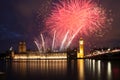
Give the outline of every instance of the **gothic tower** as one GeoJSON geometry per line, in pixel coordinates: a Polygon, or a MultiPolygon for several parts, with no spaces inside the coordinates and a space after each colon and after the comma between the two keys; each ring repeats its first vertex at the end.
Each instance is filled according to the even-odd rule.
{"type": "Polygon", "coordinates": [[[19,45],[19,53],[26,52],[26,43],[24,42],[20,42],[19,45]]]}
{"type": "Polygon", "coordinates": [[[84,43],[83,39],[80,39],[79,44],[79,50],[77,54],[77,58],[84,58],[84,43]]]}

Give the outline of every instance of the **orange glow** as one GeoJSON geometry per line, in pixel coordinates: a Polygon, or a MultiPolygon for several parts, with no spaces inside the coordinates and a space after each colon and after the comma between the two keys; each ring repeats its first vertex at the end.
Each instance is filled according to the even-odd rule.
{"type": "Polygon", "coordinates": [[[52,54],[15,54],[13,59],[67,59],[67,54],[65,53],[56,53],[52,54]]]}
{"type": "Polygon", "coordinates": [[[84,43],[83,39],[80,39],[79,44],[79,52],[77,54],[77,58],[84,58],[84,43]]]}
{"type": "Polygon", "coordinates": [[[20,60],[13,62],[12,63],[12,68],[13,72],[15,72],[20,75],[27,75],[28,72],[26,71],[29,70],[30,74],[35,74],[33,73],[38,72],[43,75],[50,74],[50,75],[53,74],[66,74],[67,70],[67,60],[20,60]]]}
{"type": "Polygon", "coordinates": [[[84,44],[84,42],[82,41],[80,41],[80,44],[84,44]]]}
{"type": "Polygon", "coordinates": [[[84,60],[80,59],[82,60],[78,60],[77,62],[78,70],[78,76],[79,78],[77,79],[82,80],[84,80],[84,60]]]}

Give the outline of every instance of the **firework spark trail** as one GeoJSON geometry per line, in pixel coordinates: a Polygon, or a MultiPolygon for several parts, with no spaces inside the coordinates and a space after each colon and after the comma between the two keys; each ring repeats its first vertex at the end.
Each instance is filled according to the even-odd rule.
{"type": "Polygon", "coordinates": [[[43,52],[45,52],[45,43],[42,33],[41,35],[40,33],[42,42],[43,52]]]}
{"type": "Polygon", "coordinates": [[[40,46],[36,40],[34,42],[36,45],[40,53],[41,50],[39,49],[41,49],[40,46]]]}
{"type": "Polygon", "coordinates": [[[73,35],[70,39],[66,47],[66,50],[70,45],[75,36],[79,33],[80,29],[82,29],[82,27],[80,27],[73,35]]]}
{"type": "MultiPolygon", "coordinates": [[[[97,5],[98,4],[92,1],[94,0],[61,0],[59,3],[55,3],[52,11],[50,15],[46,20],[46,23],[45,23],[47,27],[45,28],[47,28],[52,32],[49,34],[54,35],[53,30],[57,30],[56,37],[58,41],[58,43],[57,43],[60,47],[61,50],[63,48],[61,47],[65,44],[67,44],[66,47],[69,47],[72,41],[78,34],[80,32],[81,35],[89,35],[89,33],[94,32],[102,28],[105,24],[107,20],[105,9],[102,8],[97,5]],[[67,37],[68,38],[64,40],[67,42],[64,42],[63,38],[66,34],[66,33],[69,29],[69,37],[67,37]],[[61,41],[63,41],[62,43],[61,45],[61,41]]],[[[68,36],[68,34],[66,35],[68,36]]]]}
{"type": "Polygon", "coordinates": [[[52,52],[54,50],[55,42],[56,35],[56,31],[54,31],[54,33],[52,45],[52,52]]]}
{"type": "Polygon", "coordinates": [[[67,39],[69,32],[68,30],[64,38],[63,39],[63,40],[61,44],[60,51],[64,49],[63,48],[64,44],[67,39]]]}

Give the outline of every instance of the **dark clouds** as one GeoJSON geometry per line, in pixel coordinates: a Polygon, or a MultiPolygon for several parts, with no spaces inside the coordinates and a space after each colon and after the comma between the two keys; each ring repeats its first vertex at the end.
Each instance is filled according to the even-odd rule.
{"type": "Polygon", "coordinates": [[[44,17],[46,16],[49,10],[51,2],[51,0],[0,0],[0,45],[1,43],[0,49],[1,47],[0,52],[2,48],[3,50],[3,47],[7,49],[6,47],[11,45],[11,43],[14,43],[15,45],[15,41],[18,45],[18,41],[22,41],[20,40],[27,41],[32,42],[31,44],[33,44],[32,40],[33,42],[34,37],[38,36],[40,31],[42,31],[43,26],[44,28],[43,21],[44,17]],[[6,46],[4,45],[7,44],[6,46]],[[10,42],[11,41],[13,42],[10,42]]]}
{"type": "MultiPolygon", "coordinates": [[[[6,49],[8,48],[7,45],[10,46],[12,43],[15,46],[14,44],[17,44],[19,41],[24,40],[28,42],[31,47],[33,44],[32,40],[33,42],[34,37],[38,36],[41,31],[43,30],[44,26],[44,20],[48,15],[50,12],[52,1],[58,1],[56,0],[0,0],[0,45],[0,51],[3,51],[3,46],[5,50],[6,49]],[[6,45],[6,46],[4,45],[5,43],[6,45]],[[10,42],[11,41],[13,42],[10,42]]],[[[113,18],[113,22],[111,26],[108,27],[112,28],[103,36],[104,37],[99,39],[102,39],[97,42],[100,42],[107,46],[114,46],[119,45],[120,41],[120,6],[120,0],[100,0],[99,3],[104,7],[108,10],[107,11],[111,10],[112,18],[113,18]],[[105,43],[107,44],[104,44],[105,43]]]]}
{"type": "Polygon", "coordinates": [[[22,35],[16,32],[14,32],[10,30],[7,28],[5,27],[7,26],[4,26],[0,25],[1,30],[0,33],[0,38],[1,36],[0,40],[11,39],[17,38],[21,38],[22,36],[22,35]]]}

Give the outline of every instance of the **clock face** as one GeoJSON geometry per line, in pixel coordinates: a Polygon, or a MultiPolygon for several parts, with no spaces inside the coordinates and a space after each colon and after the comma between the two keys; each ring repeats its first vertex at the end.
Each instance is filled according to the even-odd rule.
{"type": "Polygon", "coordinates": [[[83,41],[80,41],[80,44],[83,44],[83,41]]]}

